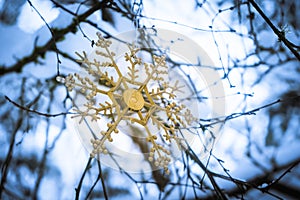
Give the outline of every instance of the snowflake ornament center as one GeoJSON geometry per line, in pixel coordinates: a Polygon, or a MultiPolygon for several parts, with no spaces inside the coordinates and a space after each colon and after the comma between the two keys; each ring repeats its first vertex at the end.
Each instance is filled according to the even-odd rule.
{"type": "Polygon", "coordinates": [[[123,98],[127,106],[132,109],[136,111],[140,110],[144,107],[145,101],[143,97],[141,92],[137,90],[133,89],[127,89],[123,94],[123,98]]]}

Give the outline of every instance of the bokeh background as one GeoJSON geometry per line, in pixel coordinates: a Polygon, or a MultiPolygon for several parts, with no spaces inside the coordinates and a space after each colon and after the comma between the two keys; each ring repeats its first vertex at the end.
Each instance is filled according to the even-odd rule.
{"type": "Polygon", "coordinates": [[[127,0],[112,1],[81,0],[0,0],[0,9],[0,162],[1,168],[0,199],[174,199],[297,199],[300,195],[300,153],[299,149],[300,141],[300,64],[299,60],[300,14],[300,2],[296,0],[244,0],[209,1],[203,0],[173,1],[127,0]],[[214,62],[216,66],[203,66],[195,62],[194,67],[209,67],[219,73],[220,77],[216,82],[223,83],[225,94],[215,97],[207,97],[205,92],[212,86],[205,86],[198,94],[204,104],[212,98],[225,100],[226,104],[226,113],[216,118],[199,120],[199,134],[212,130],[213,126],[222,125],[221,134],[209,155],[204,158],[190,152],[182,152],[182,159],[173,163],[170,177],[159,171],[147,173],[130,173],[104,166],[98,160],[89,160],[89,153],[82,144],[68,113],[72,105],[72,94],[68,93],[63,85],[57,81],[57,77],[76,72],[80,69],[75,52],[91,52],[97,31],[109,39],[125,31],[137,30],[137,28],[151,29],[162,28],[178,32],[190,38],[203,48],[214,62]]]}

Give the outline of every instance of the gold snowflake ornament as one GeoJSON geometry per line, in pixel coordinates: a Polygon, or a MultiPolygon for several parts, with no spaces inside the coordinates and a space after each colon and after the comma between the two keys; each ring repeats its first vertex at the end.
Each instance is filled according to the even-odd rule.
{"type": "Polygon", "coordinates": [[[92,121],[103,121],[105,125],[100,132],[95,134],[91,140],[92,150],[89,156],[94,157],[98,154],[109,154],[107,143],[112,143],[120,132],[120,123],[133,124],[144,130],[145,138],[150,146],[150,150],[148,160],[158,167],[162,167],[168,175],[169,171],[168,166],[171,160],[170,151],[167,144],[174,140],[180,148],[182,137],[178,135],[178,130],[191,125],[196,119],[187,108],[176,100],[176,93],[180,92],[184,92],[184,86],[181,86],[179,81],[169,83],[166,77],[168,76],[168,67],[166,63],[165,56],[152,56],[152,62],[144,62],[142,58],[138,56],[140,50],[132,46],[128,45],[128,51],[123,57],[123,61],[120,65],[116,60],[116,55],[110,48],[112,42],[104,38],[98,33],[98,41],[94,44],[99,48],[95,52],[94,59],[89,58],[85,52],[77,55],[81,58],[77,61],[81,63],[86,75],[77,73],[68,75],[65,79],[65,85],[69,91],[78,90],[84,95],[85,101],[84,105],[75,109],[76,114],[72,117],[80,117],[79,123],[88,118],[92,121]]]}

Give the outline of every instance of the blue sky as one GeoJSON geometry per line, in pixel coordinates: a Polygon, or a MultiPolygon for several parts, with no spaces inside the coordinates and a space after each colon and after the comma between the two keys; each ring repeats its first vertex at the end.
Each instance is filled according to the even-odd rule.
{"type": "MultiPolygon", "coordinates": [[[[228,30],[232,28],[242,34],[247,34],[248,26],[232,20],[231,12],[224,12],[215,17],[219,6],[212,2],[204,5],[203,9],[195,9],[194,1],[167,1],[144,1],[143,15],[149,17],[141,18],[142,23],[150,27],[163,28],[183,34],[202,47],[217,67],[227,67],[232,65],[231,59],[241,60],[253,50],[253,41],[249,38],[240,36],[230,32],[211,33],[209,27],[212,23],[212,18],[216,17],[213,23],[215,30],[228,30]]],[[[243,117],[230,121],[222,128],[220,136],[214,148],[213,153],[225,161],[224,165],[229,169],[231,174],[242,179],[246,179],[256,173],[260,173],[244,154],[249,143],[249,134],[245,128],[247,123],[251,122],[251,141],[256,143],[263,148],[264,154],[256,157],[264,164],[266,168],[270,167],[270,155],[276,154],[275,159],[280,163],[297,158],[300,154],[298,150],[299,142],[293,135],[293,130],[289,130],[292,136],[284,137],[281,144],[278,148],[264,146],[268,118],[264,109],[254,116],[243,117]]],[[[227,79],[222,79],[225,93],[226,110],[225,114],[229,114],[253,109],[274,101],[286,90],[290,88],[291,84],[276,79],[280,77],[287,77],[297,81],[298,74],[292,73],[295,67],[295,62],[285,65],[286,70],[276,68],[259,84],[252,86],[265,70],[263,66],[259,69],[253,68],[245,69],[239,68],[232,70],[229,77],[231,84],[235,86],[231,88],[227,79]],[[250,94],[254,96],[248,96],[242,94],[250,94]]],[[[84,147],[72,119],[67,119],[67,128],[60,138],[51,154],[50,159],[53,164],[58,167],[62,175],[61,185],[65,188],[61,190],[57,189],[55,181],[48,178],[42,185],[40,193],[51,191],[53,196],[61,195],[62,199],[67,199],[74,196],[74,189],[85,166],[89,153],[84,147]]],[[[16,62],[16,58],[21,58],[32,50],[35,38],[38,37],[38,44],[42,44],[52,36],[44,23],[33,9],[25,2],[16,24],[12,26],[0,24],[1,38],[0,59],[2,64],[9,65],[16,62]]],[[[49,1],[37,0],[32,0],[33,5],[38,9],[40,13],[51,26],[63,26],[68,23],[68,19],[62,11],[53,7],[49,1]]],[[[28,65],[21,76],[32,77],[42,79],[56,75],[56,58],[54,53],[48,53],[42,65],[28,65]]],[[[83,51],[92,52],[89,41],[82,37],[82,33],[78,31],[75,35],[67,35],[66,40],[57,44],[57,46],[75,57],[75,51],[83,51]]],[[[108,23],[100,23],[103,28],[115,35],[133,29],[133,24],[118,15],[113,15],[116,22],[113,27],[108,23]]],[[[45,138],[44,134],[29,134],[24,137],[22,146],[29,151],[35,151],[43,148],[45,138]]],[[[67,74],[79,70],[75,64],[62,58],[61,72],[67,74]]],[[[260,41],[271,44],[276,42],[276,37],[270,37],[270,31],[261,35],[260,41]]],[[[96,29],[82,24],[83,31],[91,38],[96,39],[96,29]]],[[[14,92],[8,87],[1,87],[0,94],[14,98],[14,92]]],[[[50,127],[52,133],[50,137],[52,141],[60,131],[56,123],[50,127]]],[[[59,112],[62,97],[58,95],[53,110],[59,112]]],[[[216,161],[211,161],[210,165],[214,171],[223,173],[216,161]]],[[[4,85],[9,79],[16,78],[16,75],[10,75],[5,78],[1,78],[0,84],[4,85]]],[[[254,56],[246,59],[245,64],[255,63],[258,59],[254,56]]],[[[45,133],[45,124],[41,123],[37,127],[37,132],[45,133]]],[[[100,12],[91,15],[92,20],[100,20],[100,12]]],[[[226,3],[221,7],[226,8],[230,7],[231,3],[226,3]]],[[[113,183],[118,176],[116,172],[111,180],[113,183]]],[[[133,189],[136,198],[140,197],[137,191],[133,189]]],[[[51,199],[51,197],[41,196],[42,199],[51,199]]],[[[218,75],[222,76],[224,72],[220,70],[218,75]]],[[[272,4],[266,9],[273,9],[272,4]]],[[[71,10],[77,6],[69,6],[71,10]]],[[[59,90],[57,94],[61,94],[59,90]]]]}

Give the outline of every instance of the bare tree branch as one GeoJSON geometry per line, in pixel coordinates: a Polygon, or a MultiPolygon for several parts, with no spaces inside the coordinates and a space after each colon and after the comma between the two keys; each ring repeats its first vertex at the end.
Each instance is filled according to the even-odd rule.
{"type": "Polygon", "coordinates": [[[56,117],[64,115],[71,114],[70,112],[64,112],[55,114],[43,113],[35,110],[31,110],[31,109],[21,105],[15,102],[9,98],[10,97],[5,96],[6,100],[8,101],[17,107],[28,112],[36,114],[41,116],[48,117],[56,117]]]}
{"type": "Polygon", "coordinates": [[[254,0],[249,0],[249,1],[256,10],[270,27],[277,36],[279,39],[279,41],[282,41],[295,56],[300,62],[300,55],[296,49],[293,48],[295,47],[287,38],[286,40],[285,32],[283,31],[278,30],[268,17],[265,14],[254,0]]]}
{"type": "Polygon", "coordinates": [[[14,72],[18,72],[18,73],[22,72],[23,67],[28,64],[32,62],[34,63],[38,61],[38,58],[46,53],[49,49],[53,48],[53,45],[56,45],[56,40],[57,42],[62,41],[62,40],[67,33],[71,32],[75,33],[77,31],[76,28],[77,27],[79,23],[84,21],[92,14],[96,11],[110,5],[110,1],[106,0],[97,3],[92,7],[80,15],[76,16],[76,20],[75,20],[70,24],[66,27],[61,29],[56,29],[52,28],[52,34],[53,36],[42,46],[35,46],[34,50],[32,51],[30,55],[26,56],[20,60],[19,60],[14,64],[10,66],[0,66],[0,76],[9,73],[14,72]]]}

